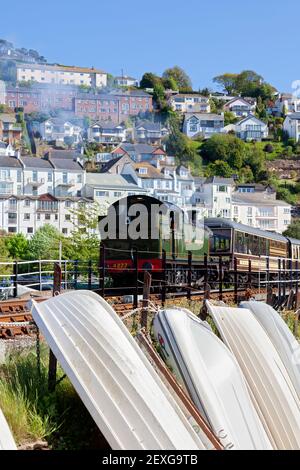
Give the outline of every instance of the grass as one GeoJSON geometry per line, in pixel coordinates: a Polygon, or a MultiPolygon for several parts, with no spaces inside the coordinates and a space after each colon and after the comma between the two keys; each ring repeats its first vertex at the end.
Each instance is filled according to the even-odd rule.
{"type": "MultiPolygon", "coordinates": [[[[67,450],[101,448],[107,449],[108,445],[68,379],[63,379],[57,386],[54,392],[48,392],[48,348],[43,345],[41,353],[41,375],[38,375],[35,348],[21,352],[14,352],[9,356],[4,364],[0,366],[0,406],[14,435],[16,442],[20,445],[42,439],[46,440],[51,448],[55,450],[63,449],[67,450]]],[[[58,367],[57,378],[63,376],[63,371],[58,367]]]]}

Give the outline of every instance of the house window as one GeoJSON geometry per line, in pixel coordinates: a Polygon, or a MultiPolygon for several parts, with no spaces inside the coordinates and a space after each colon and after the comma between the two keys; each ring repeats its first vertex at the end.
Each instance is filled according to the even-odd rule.
{"type": "Polygon", "coordinates": [[[66,234],[67,236],[68,230],[67,228],[63,228],[62,231],[62,232],[65,236],[66,234]]]}
{"type": "Polygon", "coordinates": [[[31,205],[31,201],[27,199],[25,201],[25,206],[28,207],[31,205]]]}
{"type": "Polygon", "coordinates": [[[252,207],[248,207],[247,210],[247,214],[248,216],[252,216],[252,207]]]}
{"type": "Polygon", "coordinates": [[[72,220],[71,219],[71,215],[70,214],[66,214],[65,216],[65,220],[68,221],[72,220]]]}
{"type": "Polygon", "coordinates": [[[220,192],[227,192],[227,186],[224,185],[220,185],[217,187],[217,191],[220,192]]]}
{"type": "Polygon", "coordinates": [[[67,172],[64,172],[63,175],[63,183],[66,184],[68,183],[68,176],[67,172]]]}
{"type": "Polygon", "coordinates": [[[288,220],[284,220],[284,225],[289,225],[289,221],[288,220]]]}
{"type": "Polygon", "coordinates": [[[27,232],[28,234],[32,234],[33,232],[33,227],[27,227],[27,232]]]}
{"type": "Polygon", "coordinates": [[[22,182],[22,175],[21,171],[18,170],[17,173],[17,182],[20,183],[22,182]]]}
{"type": "Polygon", "coordinates": [[[11,233],[16,233],[17,231],[17,227],[8,227],[8,232],[11,233]]]}
{"type": "Polygon", "coordinates": [[[122,193],[123,192],[116,191],[118,192],[114,192],[114,197],[121,197],[122,193]]]}
{"type": "Polygon", "coordinates": [[[284,208],[284,214],[290,214],[290,208],[284,208]]]}
{"type": "Polygon", "coordinates": [[[45,214],[45,220],[51,220],[51,214],[45,214]]]}
{"type": "Polygon", "coordinates": [[[229,204],[230,204],[231,201],[230,198],[226,198],[226,203],[229,204]]]}
{"type": "Polygon", "coordinates": [[[59,220],[58,219],[58,214],[55,214],[55,221],[59,220]]]}
{"type": "Polygon", "coordinates": [[[71,201],[65,201],[65,207],[71,207],[71,201]]]}
{"type": "Polygon", "coordinates": [[[17,215],[18,214],[9,212],[8,215],[8,223],[16,223],[17,219],[17,215]]]}
{"type": "Polygon", "coordinates": [[[39,221],[41,217],[40,218],[41,214],[39,213],[37,213],[37,220],[39,221]]]}
{"type": "Polygon", "coordinates": [[[28,213],[24,213],[24,220],[30,220],[30,214],[28,213]]]}
{"type": "Polygon", "coordinates": [[[139,174],[147,174],[148,170],[147,168],[139,168],[139,174]]]}
{"type": "Polygon", "coordinates": [[[77,176],[77,183],[82,183],[82,176],[83,175],[79,174],[77,176]]]}
{"type": "Polygon", "coordinates": [[[22,193],[22,189],[21,185],[18,185],[17,188],[17,195],[21,195],[22,193]]]}
{"type": "Polygon", "coordinates": [[[32,174],[32,180],[35,182],[37,182],[37,171],[33,171],[32,174]]]}
{"type": "Polygon", "coordinates": [[[47,180],[48,182],[52,182],[52,172],[48,172],[47,176],[47,180]]]}
{"type": "Polygon", "coordinates": [[[95,192],[96,196],[97,197],[109,197],[109,192],[107,191],[97,191],[95,192]]]}
{"type": "Polygon", "coordinates": [[[234,206],[234,215],[238,215],[238,207],[236,206],[234,206]]]}

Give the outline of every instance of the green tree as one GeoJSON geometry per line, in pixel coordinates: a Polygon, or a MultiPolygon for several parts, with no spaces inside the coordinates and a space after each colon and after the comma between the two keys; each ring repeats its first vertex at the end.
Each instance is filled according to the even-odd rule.
{"type": "Polygon", "coordinates": [[[168,124],[170,129],[170,133],[166,141],[166,145],[167,151],[170,155],[174,155],[176,158],[178,163],[188,166],[190,166],[194,174],[197,175],[201,174],[202,170],[202,159],[200,155],[197,150],[196,144],[192,141],[180,131],[180,118],[176,115],[172,115],[169,119],[168,124]]]}
{"type": "Polygon", "coordinates": [[[154,74],[150,72],[146,72],[143,76],[140,82],[140,87],[143,88],[154,88],[156,84],[161,84],[161,78],[154,74]]]}
{"type": "Polygon", "coordinates": [[[293,238],[300,239],[300,219],[295,219],[297,220],[292,221],[290,225],[288,226],[287,230],[283,232],[283,235],[286,236],[293,238]]]}
{"type": "Polygon", "coordinates": [[[100,243],[98,235],[95,233],[98,226],[98,216],[105,213],[107,209],[108,203],[101,206],[95,203],[88,206],[82,206],[75,210],[71,210],[74,227],[71,233],[71,236],[65,244],[64,255],[68,258],[81,260],[98,259],[99,255],[99,247],[100,243]]]}
{"type": "Polygon", "coordinates": [[[258,175],[265,169],[265,152],[255,144],[247,148],[245,160],[245,164],[249,166],[251,169],[256,180],[258,179],[258,175]]]}
{"type": "Polygon", "coordinates": [[[220,75],[213,78],[213,82],[217,83],[222,89],[222,90],[227,92],[230,95],[235,92],[236,88],[236,83],[238,75],[239,74],[231,73],[226,73],[221,75],[220,75]]]}
{"type": "Polygon", "coordinates": [[[28,257],[28,247],[29,243],[28,241],[22,233],[19,233],[6,238],[6,246],[9,252],[10,257],[14,259],[27,259],[28,257]]]}
{"type": "Polygon", "coordinates": [[[245,153],[245,143],[236,137],[232,135],[228,134],[227,135],[215,134],[211,138],[204,142],[201,148],[201,154],[204,160],[208,162],[213,162],[219,160],[227,162],[233,169],[240,169],[244,163],[245,153]]]}
{"type": "Polygon", "coordinates": [[[176,65],[174,67],[166,69],[163,74],[163,78],[166,79],[173,79],[178,86],[179,89],[192,90],[192,83],[190,78],[184,70],[180,67],[176,65]]]}
{"type": "Polygon", "coordinates": [[[178,85],[174,78],[172,77],[168,78],[164,78],[162,79],[162,83],[165,89],[176,90],[178,90],[178,85]]]}
{"type": "Polygon", "coordinates": [[[206,170],[207,176],[221,176],[226,178],[230,178],[232,176],[233,172],[232,168],[230,166],[227,162],[220,160],[218,160],[213,163],[211,163],[207,166],[206,170]]]}
{"type": "Polygon", "coordinates": [[[235,124],[238,120],[238,119],[235,115],[235,114],[229,111],[225,111],[224,116],[224,125],[226,126],[230,124],[235,124]]]}
{"type": "Polygon", "coordinates": [[[29,257],[32,259],[58,259],[59,253],[59,244],[64,238],[61,234],[56,228],[49,224],[46,224],[37,230],[29,242],[28,247],[29,257]]]}

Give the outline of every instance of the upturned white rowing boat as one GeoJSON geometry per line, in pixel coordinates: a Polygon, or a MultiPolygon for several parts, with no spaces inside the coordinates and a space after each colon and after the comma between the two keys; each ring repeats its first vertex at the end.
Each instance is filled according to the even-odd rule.
{"type": "Polygon", "coordinates": [[[47,342],[101,431],[113,449],[204,449],[203,444],[137,344],[113,309],[97,294],[87,291],[79,291],[60,295],[39,304],[33,301],[32,316],[45,337],[47,342]]]}
{"type": "Polygon", "coordinates": [[[17,450],[16,444],[6,420],[3,414],[2,410],[0,410],[0,450],[17,450]]]}
{"type": "Polygon", "coordinates": [[[254,301],[249,301],[240,303],[240,307],[249,309],[254,315],[266,332],[278,353],[285,367],[297,393],[300,400],[300,344],[292,333],[288,326],[279,313],[270,306],[262,302],[254,301]]]}
{"type": "Polygon", "coordinates": [[[274,346],[265,331],[249,309],[245,309],[214,306],[207,301],[208,309],[213,318],[223,340],[234,354],[242,370],[251,391],[251,395],[273,446],[279,449],[300,449],[300,410],[299,401],[293,385],[281,360],[274,346]]]}
{"type": "Polygon", "coordinates": [[[179,380],[185,387],[197,407],[225,448],[230,449],[271,449],[272,447],[250,398],[245,380],[238,364],[230,351],[211,330],[206,322],[203,322],[188,310],[181,308],[170,308],[160,311],[155,317],[153,325],[154,333],[160,345],[162,354],[165,360],[179,380]]]}

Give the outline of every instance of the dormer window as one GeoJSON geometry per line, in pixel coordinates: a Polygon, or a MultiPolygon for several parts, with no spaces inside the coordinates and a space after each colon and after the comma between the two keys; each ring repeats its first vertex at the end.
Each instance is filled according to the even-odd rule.
{"type": "Polygon", "coordinates": [[[143,167],[141,168],[139,168],[139,174],[147,174],[148,170],[147,168],[143,167]]]}

